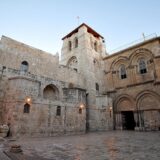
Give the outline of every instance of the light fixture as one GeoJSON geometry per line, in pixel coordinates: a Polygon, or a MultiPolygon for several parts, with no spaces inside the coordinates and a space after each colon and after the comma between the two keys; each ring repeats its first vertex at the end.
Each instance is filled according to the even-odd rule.
{"type": "Polygon", "coordinates": [[[31,98],[27,98],[27,102],[30,102],[31,100],[31,98]]]}
{"type": "Polygon", "coordinates": [[[81,103],[80,108],[83,109],[84,107],[83,103],[82,105],[81,103]]]}
{"type": "Polygon", "coordinates": [[[28,103],[31,103],[31,98],[29,97],[27,97],[25,101],[28,103]]]}
{"type": "Polygon", "coordinates": [[[110,105],[109,109],[110,119],[112,116],[112,107],[110,105]]]}

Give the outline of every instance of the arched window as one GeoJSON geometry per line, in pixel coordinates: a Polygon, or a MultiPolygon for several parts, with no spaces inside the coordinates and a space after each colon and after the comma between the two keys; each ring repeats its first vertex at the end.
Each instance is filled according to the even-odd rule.
{"type": "Polygon", "coordinates": [[[99,91],[99,86],[97,82],[96,85],[96,91],[99,91]]]}
{"type": "Polygon", "coordinates": [[[96,88],[96,93],[98,96],[99,92],[99,84],[97,83],[95,84],[96,88]]]}
{"type": "Polygon", "coordinates": [[[27,72],[29,67],[28,62],[27,61],[23,61],[21,64],[20,71],[27,72]]]}
{"type": "Polygon", "coordinates": [[[61,115],[61,106],[57,106],[56,115],[59,116],[61,115]]]}
{"type": "Polygon", "coordinates": [[[79,114],[82,114],[82,108],[79,108],[79,114]]]}
{"type": "Polygon", "coordinates": [[[77,66],[78,62],[76,57],[72,56],[74,57],[71,57],[68,61],[67,65],[68,67],[73,69],[77,71],[77,66]]]}
{"type": "Polygon", "coordinates": [[[121,65],[120,70],[120,78],[123,79],[127,78],[126,70],[125,65],[121,65]]]}
{"type": "Polygon", "coordinates": [[[97,47],[97,42],[94,42],[94,49],[97,53],[98,47],[97,49],[98,45],[97,47]]]}
{"type": "Polygon", "coordinates": [[[139,73],[142,74],[147,73],[147,69],[146,64],[144,59],[140,59],[139,62],[139,73]]]}
{"type": "Polygon", "coordinates": [[[68,48],[70,52],[72,49],[72,42],[70,40],[68,43],[68,48]]]}
{"type": "Polygon", "coordinates": [[[75,41],[75,48],[79,47],[78,46],[78,38],[76,36],[75,41]]]}
{"type": "Polygon", "coordinates": [[[30,106],[27,102],[24,106],[24,111],[22,112],[26,113],[30,113],[30,106]]]}
{"type": "Polygon", "coordinates": [[[43,91],[43,95],[44,99],[47,99],[53,101],[58,99],[58,90],[55,86],[51,85],[49,85],[45,87],[43,91]]]}

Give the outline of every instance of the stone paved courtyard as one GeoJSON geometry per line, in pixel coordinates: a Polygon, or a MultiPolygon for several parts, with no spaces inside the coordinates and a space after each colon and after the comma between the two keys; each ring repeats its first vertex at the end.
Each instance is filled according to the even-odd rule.
{"type": "MultiPolygon", "coordinates": [[[[103,132],[89,133],[84,135],[66,136],[60,137],[38,138],[21,138],[15,141],[11,141],[5,142],[5,150],[12,144],[21,144],[23,151],[23,155],[17,153],[17,159],[30,160],[160,160],[160,132],[145,132],[123,131],[110,131],[108,132],[103,132]]],[[[0,160],[5,160],[0,154],[0,160]]],[[[2,149],[2,141],[1,144],[1,151],[2,149]]]]}

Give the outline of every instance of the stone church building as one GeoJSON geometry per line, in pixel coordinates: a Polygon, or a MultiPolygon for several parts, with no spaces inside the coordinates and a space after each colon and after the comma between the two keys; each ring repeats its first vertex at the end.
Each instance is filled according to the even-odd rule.
{"type": "Polygon", "coordinates": [[[2,36],[0,43],[0,124],[7,124],[10,129],[9,136],[18,136],[22,135],[33,136],[50,136],[68,134],[79,134],[88,131],[103,131],[117,129],[123,130],[127,129],[132,130],[160,130],[160,37],[152,38],[110,55],[106,54],[105,42],[103,36],[84,23],[62,38],[63,42],[61,53],[61,61],[59,55],[53,55],[27,45],[7,37],[2,36]]]}

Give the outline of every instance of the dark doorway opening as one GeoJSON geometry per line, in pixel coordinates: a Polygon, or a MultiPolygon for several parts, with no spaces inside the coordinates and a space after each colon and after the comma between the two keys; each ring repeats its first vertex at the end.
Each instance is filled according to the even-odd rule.
{"type": "Polygon", "coordinates": [[[121,111],[122,117],[122,125],[124,130],[134,130],[135,126],[134,115],[132,111],[123,111],[122,113],[121,111]]]}

